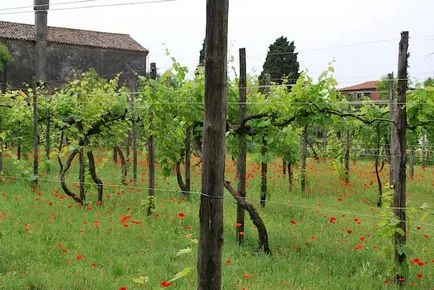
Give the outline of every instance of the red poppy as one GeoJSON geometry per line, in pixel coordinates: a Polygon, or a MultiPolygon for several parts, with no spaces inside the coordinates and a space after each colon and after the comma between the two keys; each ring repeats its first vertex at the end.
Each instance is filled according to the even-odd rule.
{"type": "Polygon", "coordinates": [[[181,218],[185,218],[185,214],[183,213],[178,213],[178,217],[181,218]]]}
{"type": "Polygon", "coordinates": [[[169,281],[162,281],[160,284],[161,287],[168,287],[172,285],[173,284],[169,281]]]}
{"type": "Polygon", "coordinates": [[[67,253],[69,251],[66,249],[62,249],[62,253],[67,253]]]}
{"type": "Polygon", "coordinates": [[[236,227],[238,228],[242,226],[242,224],[240,223],[236,223],[236,227]]]}
{"type": "Polygon", "coordinates": [[[384,285],[388,285],[391,284],[391,281],[386,279],[385,281],[384,279],[384,285]]]}
{"type": "Polygon", "coordinates": [[[418,273],[417,276],[418,278],[422,278],[423,276],[423,274],[422,273],[418,273]]]}
{"type": "Polygon", "coordinates": [[[363,245],[361,244],[356,244],[355,246],[355,250],[361,250],[363,247],[363,245]]]}
{"type": "Polygon", "coordinates": [[[241,231],[239,233],[240,236],[244,236],[245,233],[241,231]]]}
{"type": "Polygon", "coordinates": [[[91,267],[97,267],[97,264],[95,263],[90,264],[93,266],[91,267]]]}
{"type": "Polygon", "coordinates": [[[188,230],[192,228],[192,227],[188,225],[184,227],[184,228],[188,230]]]}
{"type": "Polygon", "coordinates": [[[296,224],[296,221],[295,220],[291,220],[290,223],[292,224],[296,224]]]}
{"type": "Polygon", "coordinates": [[[58,243],[57,245],[60,249],[61,247],[62,249],[63,245],[62,243],[58,243]]]}
{"type": "Polygon", "coordinates": [[[250,278],[250,274],[246,273],[243,275],[244,279],[249,279],[250,278]]]}
{"type": "Polygon", "coordinates": [[[122,287],[120,288],[118,289],[120,290],[127,290],[127,287],[122,287]]]}
{"type": "Polygon", "coordinates": [[[230,265],[231,264],[231,260],[229,259],[228,259],[225,261],[227,265],[230,265]]]}
{"type": "Polygon", "coordinates": [[[330,224],[334,224],[336,220],[336,217],[331,217],[329,220],[330,224]]]}
{"type": "Polygon", "coordinates": [[[338,202],[342,202],[343,199],[342,198],[338,198],[338,202]]]}
{"type": "Polygon", "coordinates": [[[362,241],[366,240],[365,239],[365,237],[361,236],[360,239],[362,241]]]}
{"type": "Polygon", "coordinates": [[[352,230],[348,229],[347,232],[349,234],[353,233],[352,232],[352,230]]]}
{"type": "Polygon", "coordinates": [[[77,254],[79,255],[76,255],[76,259],[79,260],[83,259],[84,257],[85,256],[81,254],[77,254]]]}

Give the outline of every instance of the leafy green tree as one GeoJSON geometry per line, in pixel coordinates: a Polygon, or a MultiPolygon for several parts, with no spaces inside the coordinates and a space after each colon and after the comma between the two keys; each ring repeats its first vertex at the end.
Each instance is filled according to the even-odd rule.
{"type": "Polygon", "coordinates": [[[289,81],[290,84],[293,84],[298,78],[300,74],[299,71],[299,64],[297,59],[298,53],[295,52],[295,46],[294,41],[290,42],[286,39],[288,38],[282,36],[269,46],[269,50],[264,64],[263,66],[263,70],[260,76],[261,84],[265,81],[265,76],[268,72],[271,76],[271,80],[276,83],[281,84],[282,82],[282,78],[286,77],[289,81]]]}

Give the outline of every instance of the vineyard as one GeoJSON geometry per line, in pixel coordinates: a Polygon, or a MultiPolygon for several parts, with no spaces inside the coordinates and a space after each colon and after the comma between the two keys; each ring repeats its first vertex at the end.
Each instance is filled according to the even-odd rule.
{"type": "MultiPolygon", "coordinates": [[[[193,76],[173,58],[173,68],[157,77],[155,69],[149,77],[139,77],[137,89],[133,91],[118,82],[118,78],[103,79],[90,70],[57,90],[50,91],[41,87],[7,91],[1,95],[1,188],[0,205],[1,241],[0,284],[3,289],[151,289],[171,286],[178,289],[195,288],[195,266],[199,229],[198,214],[202,166],[204,90],[204,70],[199,67],[193,76]],[[37,133],[37,150],[33,151],[34,129],[37,133]]],[[[304,72],[295,83],[285,79],[281,84],[260,85],[255,77],[228,80],[228,109],[226,125],[226,156],[224,210],[223,289],[309,289],[323,287],[330,289],[366,288],[373,289],[394,285],[393,238],[398,221],[393,214],[389,169],[391,161],[389,107],[369,100],[350,102],[337,91],[332,65],[315,81],[304,72]],[[241,177],[239,157],[245,147],[247,154],[245,180],[241,177]]],[[[431,241],[434,231],[431,205],[434,182],[432,143],[433,138],[434,88],[417,84],[407,95],[409,165],[407,195],[407,245],[399,251],[405,252],[407,260],[404,276],[408,287],[428,289],[434,285],[434,254],[431,241]]]]}

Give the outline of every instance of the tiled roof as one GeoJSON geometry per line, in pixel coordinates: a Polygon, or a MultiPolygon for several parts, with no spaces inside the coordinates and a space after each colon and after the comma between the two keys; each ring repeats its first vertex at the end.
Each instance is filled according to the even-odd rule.
{"type": "Polygon", "coordinates": [[[344,92],[353,91],[372,90],[376,90],[376,85],[377,81],[368,81],[363,83],[339,89],[339,91],[344,92]]]}
{"type": "MultiPolygon", "coordinates": [[[[141,52],[147,53],[148,51],[127,34],[122,34],[102,32],[56,27],[48,27],[48,42],[62,44],[92,47],[141,52]]],[[[30,41],[35,41],[35,36],[34,25],[25,24],[10,22],[0,21],[0,38],[7,39],[12,39],[30,41]]]]}

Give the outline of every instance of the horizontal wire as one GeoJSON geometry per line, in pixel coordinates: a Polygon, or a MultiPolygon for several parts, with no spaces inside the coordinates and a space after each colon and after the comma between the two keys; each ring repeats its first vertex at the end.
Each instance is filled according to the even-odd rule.
{"type": "MultiPolygon", "coordinates": [[[[38,5],[26,6],[12,7],[4,8],[0,8],[0,11],[19,10],[22,9],[30,9],[48,6],[45,4],[40,4],[38,5]]],[[[52,6],[63,5],[74,4],[88,2],[92,2],[101,1],[99,0],[78,0],[76,1],[58,2],[47,4],[51,7],[52,6]]]]}
{"type": "MultiPolygon", "coordinates": [[[[388,220],[390,219],[388,218],[377,217],[375,214],[369,214],[349,211],[345,211],[337,209],[327,208],[315,207],[299,204],[294,204],[290,201],[286,202],[270,201],[267,200],[268,203],[279,205],[299,207],[316,211],[320,210],[324,211],[351,215],[358,216],[370,217],[375,219],[388,220]]],[[[180,189],[175,190],[135,186],[122,185],[102,184],[106,187],[123,188],[134,189],[151,190],[163,192],[167,192],[188,193],[205,196],[209,198],[222,199],[229,198],[232,202],[237,203],[237,202],[233,200],[233,196],[224,195],[222,196],[215,196],[196,191],[183,191],[180,189]]],[[[38,178],[38,181],[42,181],[59,183],[60,180],[38,178]]],[[[3,176],[4,178],[15,179],[29,180],[30,179],[22,177],[14,176],[3,176]]],[[[81,183],[76,181],[74,182],[68,181],[71,183],[78,185],[80,184],[97,186],[95,183],[87,183],[89,182],[81,183]]],[[[390,209],[419,209],[424,210],[420,207],[399,207],[393,208],[390,209]]],[[[434,228],[434,224],[423,223],[413,222],[415,224],[422,225],[434,228]]],[[[395,220],[400,222],[409,223],[409,221],[399,220],[395,220]]],[[[240,197],[246,200],[246,198],[240,197]]]]}
{"type": "MultiPolygon", "coordinates": [[[[169,2],[175,2],[178,0],[148,0],[146,1],[134,2],[124,3],[102,4],[98,5],[78,6],[73,7],[59,8],[40,10],[38,10],[38,12],[59,11],[73,10],[80,9],[98,8],[107,7],[131,6],[133,5],[154,4],[169,2]]],[[[0,15],[8,15],[19,14],[34,13],[33,9],[28,11],[24,11],[10,12],[0,13],[0,15]]]]}
{"type": "MultiPolygon", "coordinates": [[[[384,39],[368,41],[364,42],[352,43],[333,46],[318,48],[313,48],[296,51],[290,51],[275,53],[271,53],[265,54],[268,56],[272,56],[289,54],[300,53],[312,52],[328,50],[335,49],[353,47],[368,45],[369,45],[386,42],[396,41],[400,39],[401,38],[387,38],[389,39],[384,39]]],[[[411,39],[426,38],[434,37],[434,35],[417,35],[416,36],[412,36],[408,37],[411,39]]],[[[249,55],[249,57],[263,57],[263,54],[256,54],[254,55],[249,55]]]]}

